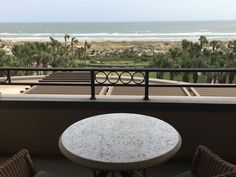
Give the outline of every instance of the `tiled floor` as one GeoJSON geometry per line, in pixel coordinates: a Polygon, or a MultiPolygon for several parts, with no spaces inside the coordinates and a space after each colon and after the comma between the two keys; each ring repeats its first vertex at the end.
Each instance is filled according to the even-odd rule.
{"type": "MultiPolygon", "coordinates": [[[[58,176],[59,177],[93,177],[93,174],[91,170],[85,167],[83,167],[67,160],[62,157],[33,157],[33,160],[37,169],[37,171],[42,170],[44,170],[54,174],[58,176]]],[[[156,166],[155,166],[151,168],[147,169],[146,174],[147,177],[172,177],[185,171],[189,170],[191,165],[191,161],[189,160],[171,160],[167,162],[156,166]]],[[[0,163],[7,159],[5,156],[4,158],[0,158],[0,163]]],[[[116,177],[120,177],[120,176],[117,172],[116,177]]]]}

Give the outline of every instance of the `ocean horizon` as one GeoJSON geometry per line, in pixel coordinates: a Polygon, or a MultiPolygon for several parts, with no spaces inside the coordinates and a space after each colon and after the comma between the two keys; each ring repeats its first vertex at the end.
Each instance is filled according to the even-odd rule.
{"type": "Polygon", "coordinates": [[[236,39],[236,21],[174,21],[172,22],[61,22],[51,23],[47,22],[43,23],[0,23],[0,39],[5,40],[37,40],[49,40],[49,37],[52,37],[58,40],[64,40],[64,35],[68,33],[71,37],[75,37],[80,40],[86,40],[90,41],[97,40],[119,40],[117,41],[128,40],[175,40],[173,41],[185,39],[192,40],[197,40],[199,36],[203,35],[210,39],[225,39],[227,40],[236,39]]]}

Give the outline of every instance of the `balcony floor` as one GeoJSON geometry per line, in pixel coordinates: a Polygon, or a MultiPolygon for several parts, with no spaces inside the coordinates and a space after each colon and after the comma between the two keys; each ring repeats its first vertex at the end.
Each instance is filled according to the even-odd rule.
{"type": "MultiPolygon", "coordinates": [[[[37,168],[37,170],[41,170],[42,169],[49,172],[56,174],[59,177],[91,177],[93,176],[92,171],[85,167],[83,167],[74,163],[69,161],[66,159],[62,157],[53,157],[47,156],[49,157],[33,157],[33,160],[37,168]]],[[[147,169],[147,173],[146,176],[149,177],[172,177],[185,171],[189,170],[191,165],[191,161],[189,160],[171,160],[163,164],[155,166],[149,169],[147,169]]],[[[7,158],[0,158],[0,162],[4,161],[7,158]]],[[[115,176],[119,177],[119,174],[115,176]]]]}

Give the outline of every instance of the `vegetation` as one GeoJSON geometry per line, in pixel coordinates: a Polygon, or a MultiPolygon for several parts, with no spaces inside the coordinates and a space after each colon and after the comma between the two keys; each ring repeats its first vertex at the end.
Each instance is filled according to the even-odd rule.
{"type": "MultiPolygon", "coordinates": [[[[70,39],[70,35],[66,34],[64,38],[66,42],[63,44],[50,36],[50,42],[26,42],[22,44],[15,44],[11,49],[11,53],[7,54],[3,49],[0,49],[0,66],[14,66],[19,67],[17,66],[26,67],[79,67],[81,63],[79,62],[83,59],[85,59],[84,52],[86,55],[86,49],[82,46],[75,46],[75,44],[78,44],[78,40],[72,36],[70,44],[68,44],[68,40],[70,39]]],[[[89,46],[86,40],[84,46],[87,47],[89,46]]]]}
{"type": "MultiPolygon", "coordinates": [[[[180,48],[171,48],[167,53],[157,55],[153,61],[152,65],[156,67],[167,68],[231,68],[236,67],[236,41],[228,41],[228,47],[225,46],[222,41],[216,41],[212,40],[207,47],[208,41],[205,36],[201,36],[198,42],[193,43],[192,41],[182,40],[180,48]]],[[[205,78],[207,83],[212,83],[210,82],[217,83],[215,82],[221,83],[225,83],[227,82],[232,83],[234,79],[235,75],[234,73],[224,73],[224,72],[216,74],[217,73],[195,73],[197,72],[191,73],[185,73],[181,74],[182,78],[182,81],[187,82],[191,81],[192,82],[197,83],[200,76],[205,78]]],[[[170,74],[169,79],[174,80],[175,76],[174,74],[170,74]]],[[[158,73],[157,76],[159,78],[163,78],[163,73],[158,73]]]]}
{"type": "MultiPolygon", "coordinates": [[[[181,45],[171,48],[166,52],[150,54],[147,46],[147,53],[141,55],[138,49],[132,48],[123,50],[105,51],[101,51],[99,55],[97,51],[91,50],[91,45],[86,41],[82,43],[77,39],[65,33],[63,44],[50,36],[50,42],[27,42],[13,45],[8,53],[3,49],[5,45],[0,46],[0,66],[29,67],[71,67],[94,66],[117,66],[151,67],[168,68],[223,68],[236,67],[236,40],[230,41],[226,44],[225,42],[213,40],[209,42],[205,36],[200,36],[198,43],[186,40],[182,40],[181,45]]],[[[171,73],[169,74],[160,72],[155,74],[157,78],[162,78],[174,80],[178,79],[186,82],[190,81],[196,83],[200,80],[206,80],[206,82],[232,83],[234,81],[235,73],[199,73],[195,72],[193,73],[185,73],[179,74],[171,73]]]]}

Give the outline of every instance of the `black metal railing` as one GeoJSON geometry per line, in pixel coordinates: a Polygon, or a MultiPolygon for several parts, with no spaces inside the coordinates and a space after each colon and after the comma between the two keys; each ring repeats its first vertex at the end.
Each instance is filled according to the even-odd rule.
{"type": "Polygon", "coordinates": [[[236,68],[225,68],[227,69],[219,68],[186,68],[182,69],[176,68],[148,68],[144,69],[134,68],[76,68],[27,68],[23,67],[19,68],[4,67],[0,67],[0,85],[28,85],[32,86],[37,85],[53,85],[58,86],[62,85],[71,86],[89,86],[91,89],[91,99],[96,99],[95,91],[95,87],[100,86],[114,86],[121,87],[119,86],[132,87],[144,87],[144,100],[149,100],[149,88],[152,87],[214,87],[236,87],[236,84],[217,83],[213,84],[209,83],[183,83],[185,82],[175,84],[171,83],[159,84],[161,83],[150,83],[150,73],[166,72],[169,73],[225,73],[229,74],[236,73],[236,68]],[[64,81],[60,81],[52,82],[48,81],[40,82],[20,82],[12,81],[12,76],[18,75],[17,72],[24,72],[28,74],[40,74],[39,72],[49,74],[57,72],[65,72],[69,73],[74,72],[88,72],[89,76],[89,82],[73,81],[68,82],[64,81]]]}

